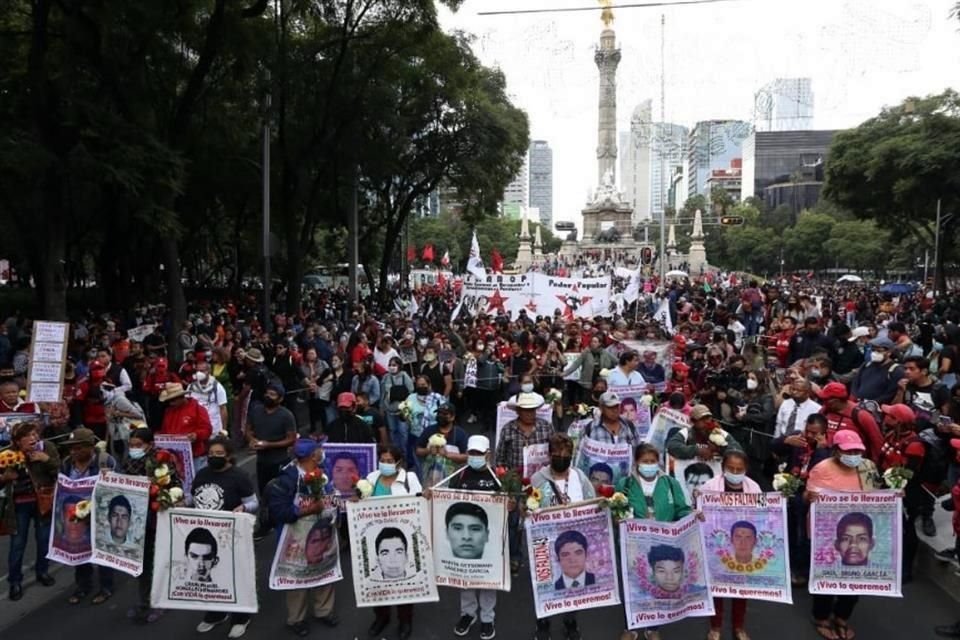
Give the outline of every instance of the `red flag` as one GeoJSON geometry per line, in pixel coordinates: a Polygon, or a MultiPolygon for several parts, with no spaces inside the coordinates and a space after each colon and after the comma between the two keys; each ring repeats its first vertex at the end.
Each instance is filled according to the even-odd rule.
{"type": "Polygon", "coordinates": [[[492,251],[491,261],[492,271],[495,273],[502,273],[504,265],[502,256],[495,247],[492,251]]]}
{"type": "Polygon", "coordinates": [[[441,264],[443,267],[447,267],[451,264],[450,263],[449,251],[447,249],[441,259],[441,264]]]}
{"type": "Polygon", "coordinates": [[[438,272],[437,283],[438,288],[443,292],[446,288],[447,283],[445,278],[443,272],[438,272]]]}
{"type": "Polygon", "coordinates": [[[433,262],[434,258],[434,249],[432,244],[425,244],[422,254],[422,259],[426,262],[433,262]]]}
{"type": "Polygon", "coordinates": [[[416,249],[414,245],[409,245],[407,251],[407,261],[412,262],[416,260],[416,249]]]}

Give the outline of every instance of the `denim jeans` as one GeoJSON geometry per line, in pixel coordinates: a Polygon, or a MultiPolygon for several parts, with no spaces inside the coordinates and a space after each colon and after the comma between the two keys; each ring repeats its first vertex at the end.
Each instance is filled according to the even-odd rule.
{"type": "Polygon", "coordinates": [[[408,426],[402,418],[400,414],[392,413],[387,412],[386,417],[391,444],[405,451],[407,446],[408,426]]]}
{"type": "Polygon", "coordinates": [[[49,516],[45,518],[39,516],[36,502],[15,504],[16,534],[11,537],[8,559],[8,583],[13,584],[22,584],[23,576],[22,565],[28,541],[29,530],[31,521],[34,525],[35,542],[37,549],[37,557],[35,568],[37,575],[43,575],[48,573],[49,562],[46,558],[49,539],[51,522],[49,516]]]}

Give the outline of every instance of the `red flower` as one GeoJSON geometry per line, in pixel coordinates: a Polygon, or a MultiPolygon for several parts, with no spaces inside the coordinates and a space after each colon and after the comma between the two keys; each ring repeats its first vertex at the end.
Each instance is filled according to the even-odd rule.
{"type": "Polygon", "coordinates": [[[615,491],[613,485],[602,485],[597,489],[597,493],[603,497],[608,498],[612,497],[615,491]]]}
{"type": "Polygon", "coordinates": [[[360,477],[356,474],[352,474],[351,477],[351,481],[352,485],[356,485],[359,481],[360,477]]]}
{"type": "Polygon", "coordinates": [[[503,466],[498,466],[495,470],[495,474],[498,479],[502,479],[507,473],[507,469],[503,466]]]}
{"type": "Polygon", "coordinates": [[[158,501],[152,501],[150,504],[150,509],[155,512],[159,510],[160,504],[158,501]]]}
{"type": "Polygon", "coordinates": [[[527,477],[522,479],[522,484],[526,487],[531,485],[532,483],[532,479],[531,477],[527,477]]]}
{"type": "Polygon", "coordinates": [[[159,493],[160,487],[156,484],[151,483],[149,493],[151,498],[155,498],[159,493]]]}
{"type": "Polygon", "coordinates": [[[173,462],[173,456],[168,451],[164,450],[158,450],[156,454],[156,458],[158,462],[163,463],[168,463],[173,462]]]}

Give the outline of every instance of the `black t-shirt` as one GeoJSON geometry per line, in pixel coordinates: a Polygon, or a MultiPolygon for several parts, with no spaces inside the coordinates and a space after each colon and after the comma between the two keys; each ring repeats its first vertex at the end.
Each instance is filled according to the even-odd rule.
{"type": "Polygon", "coordinates": [[[368,408],[367,410],[358,413],[357,417],[361,419],[371,430],[375,438],[379,439],[381,429],[385,429],[385,422],[380,412],[372,408],[368,408]]]}
{"type": "Polygon", "coordinates": [[[925,386],[918,386],[908,383],[904,397],[904,403],[909,405],[914,411],[916,415],[916,423],[918,431],[936,426],[934,422],[944,404],[948,403],[950,398],[950,392],[946,386],[938,381],[925,386]]]}
{"type": "Polygon", "coordinates": [[[339,417],[330,424],[324,432],[327,437],[327,441],[331,443],[376,443],[377,441],[373,431],[369,425],[357,415],[353,415],[348,418],[339,417]]]}
{"type": "MultiPolygon", "coordinates": [[[[256,439],[268,442],[276,442],[286,439],[290,433],[296,433],[296,422],[292,412],[281,406],[276,408],[272,413],[268,413],[263,405],[251,403],[249,411],[248,421],[252,426],[252,431],[256,439]]],[[[258,459],[265,463],[283,463],[289,458],[286,449],[274,448],[261,450],[257,452],[258,459]]]]}
{"type": "Polygon", "coordinates": [[[451,489],[456,489],[491,492],[499,492],[500,486],[493,473],[488,467],[481,470],[475,470],[468,466],[450,479],[449,485],[451,489]]]}
{"type": "Polygon", "coordinates": [[[192,492],[195,508],[210,510],[232,511],[242,504],[242,499],[255,494],[255,490],[252,482],[247,474],[237,467],[233,467],[221,472],[216,472],[207,467],[200,470],[195,476],[192,487],[192,492]]]}
{"type": "Polygon", "coordinates": [[[440,394],[444,394],[445,390],[444,375],[445,366],[441,363],[434,366],[423,364],[420,370],[420,374],[426,376],[430,381],[431,387],[433,391],[440,394]]]}

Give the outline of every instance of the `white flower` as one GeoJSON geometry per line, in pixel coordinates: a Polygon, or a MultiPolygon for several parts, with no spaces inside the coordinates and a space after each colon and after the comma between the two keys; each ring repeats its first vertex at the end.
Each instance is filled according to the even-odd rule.
{"type": "Polygon", "coordinates": [[[169,475],[169,470],[168,466],[164,464],[165,465],[161,465],[155,469],[154,474],[155,478],[160,479],[164,477],[169,475]]]}
{"type": "Polygon", "coordinates": [[[609,369],[606,368],[602,368],[599,373],[599,377],[604,379],[608,378],[611,372],[609,369]]]}
{"type": "Polygon", "coordinates": [[[173,502],[178,502],[183,499],[184,494],[181,488],[177,487],[173,487],[169,489],[168,494],[170,498],[173,502]]]}
{"type": "Polygon", "coordinates": [[[774,476],[772,483],[774,489],[778,491],[782,490],[787,484],[786,474],[779,473],[774,476]]]}
{"type": "Polygon", "coordinates": [[[540,505],[539,501],[532,497],[528,497],[526,501],[526,506],[528,510],[534,511],[539,509],[540,505]]]}
{"type": "Polygon", "coordinates": [[[709,441],[716,446],[720,447],[724,447],[728,445],[727,437],[727,433],[719,429],[714,429],[709,436],[709,441]]]}
{"type": "Polygon", "coordinates": [[[653,396],[648,394],[642,396],[640,400],[643,405],[648,407],[652,405],[653,400],[653,396]]]}
{"type": "Polygon", "coordinates": [[[446,437],[438,433],[431,436],[428,441],[428,447],[445,447],[447,443],[446,437]]]}
{"type": "Polygon", "coordinates": [[[364,498],[368,497],[373,494],[374,487],[370,482],[365,479],[362,479],[357,482],[356,487],[360,494],[364,498]]]}

